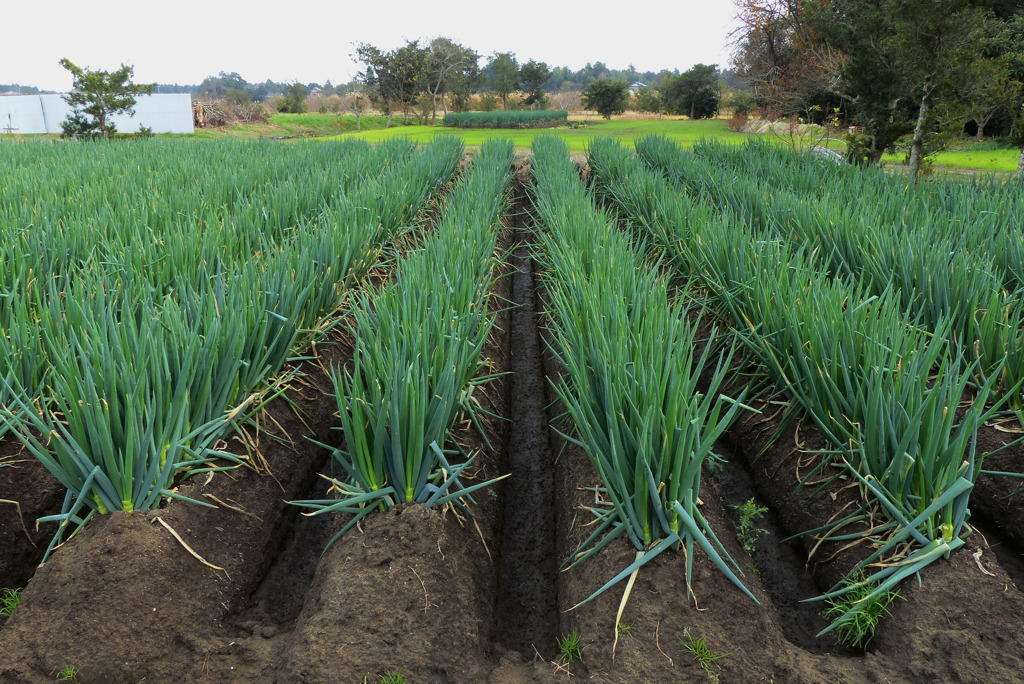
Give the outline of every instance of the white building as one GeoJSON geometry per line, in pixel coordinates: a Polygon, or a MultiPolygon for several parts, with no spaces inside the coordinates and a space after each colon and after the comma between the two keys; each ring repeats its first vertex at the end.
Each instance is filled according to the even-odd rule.
{"type": "MultiPolygon", "coordinates": [[[[32,134],[61,133],[61,122],[71,113],[71,108],[59,94],[0,96],[0,134],[32,134]]],[[[136,133],[142,125],[149,128],[155,133],[189,134],[194,133],[191,98],[190,94],[154,94],[137,96],[134,116],[117,115],[111,119],[119,133],[136,133]]]]}

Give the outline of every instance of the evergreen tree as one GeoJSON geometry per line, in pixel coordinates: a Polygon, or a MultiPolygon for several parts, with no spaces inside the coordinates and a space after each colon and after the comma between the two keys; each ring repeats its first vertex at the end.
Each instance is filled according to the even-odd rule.
{"type": "Polygon", "coordinates": [[[121,68],[112,72],[80,68],[65,58],[58,63],[73,75],[73,90],[62,98],[72,107],[72,111],[61,125],[63,137],[94,136],[98,135],[107,136],[117,132],[111,118],[118,113],[134,114],[137,95],[152,93],[157,84],[135,84],[131,82],[133,66],[122,64],[121,68]]]}

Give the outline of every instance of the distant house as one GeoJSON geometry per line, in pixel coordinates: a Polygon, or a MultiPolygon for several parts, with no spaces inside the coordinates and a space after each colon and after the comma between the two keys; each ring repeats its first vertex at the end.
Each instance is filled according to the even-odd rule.
{"type": "Polygon", "coordinates": [[[629,87],[629,91],[631,95],[636,95],[640,89],[650,87],[646,84],[638,81],[630,84],[629,87]]]}
{"type": "MultiPolygon", "coordinates": [[[[72,110],[60,94],[22,95],[0,96],[0,134],[34,134],[61,133],[61,123],[72,110]]],[[[143,126],[150,128],[155,133],[194,133],[191,98],[190,94],[155,94],[138,96],[134,116],[117,115],[112,118],[118,132],[129,133],[136,132],[143,126]]]]}

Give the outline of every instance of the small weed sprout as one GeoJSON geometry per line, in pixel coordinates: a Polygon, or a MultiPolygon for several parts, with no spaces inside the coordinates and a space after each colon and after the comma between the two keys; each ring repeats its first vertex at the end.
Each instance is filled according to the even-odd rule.
{"type": "Polygon", "coordinates": [[[386,671],[381,677],[380,684],[405,684],[404,676],[400,673],[395,671],[386,671]]]}
{"type": "Polygon", "coordinates": [[[757,506],[756,499],[752,498],[743,504],[729,506],[738,511],[740,523],[738,538],[744,550],[752,555],[756,550],[756,544],[761,535],[767,534],[768,530],[757,527],[757,523],[764,515],[768,511],[767,507],[757,506]]]}
{"type": "Polygon", "coordinates": [[[77,676],[82,668],[71,665],[67,665],[57,673],[56,680],[60,681],[77,682],[77,676]]]}
{"type": "Polygon", "coordinates": [[[716,653],[711,650],[703,636],[695,639],[687,627],[683,632],[683,636],[679,640],[684,649],[691,654],[712,681],[719,682],[719,675],[713,668],[722,669],[716,662],[720,659],[727,657],[729,653],[716,653]]]}
{"type": "Polygon", "coordinates": [[[636,623],[634,622],[632,623],[620,623],[617,627],[618,635],[621,637],[629,636],[633,636],[636,628],[636,623]]]}
{"type": "MultiPolygon", "coordinates": [[[[873,637],[876,628],[881,619],[889,614],[889,608],[895,599],[900,597],[898,591],[887,591],[871,599],[867,598],[875,587],[872,583],[866,583],[856,589],[833,599],[826,599],[829,606],[823,613],[824,617],[837,624],[836,631],[842,644],[863,650],[873,637]],[[847,615],[853,608],[861,607],[856,612],[847,615]]],[[[864,581],[863,572],[844,581],[844,585],[849,586],[864,581]]]]}
{"type": "Polygon", "coordinates": [[[22,589],[4,589],[0,597],[0,620],[6,620],[14,611],[20,603],[23,591],[22,589]]]}
{"type": "Polygon", "coordinates": [[[582,662],[582,649],[578,630],[574,631],[565,636],[556,639],[561,658],[568,664],[575,662],[582,662]]]}

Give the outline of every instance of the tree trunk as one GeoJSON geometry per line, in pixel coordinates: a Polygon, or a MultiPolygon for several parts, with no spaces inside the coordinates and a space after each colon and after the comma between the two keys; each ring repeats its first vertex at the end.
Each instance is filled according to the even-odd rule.
{"type": "Polygon", "coordinates": [[[387,117],[386,128],[392,127],[393,119],[393,110],[389,107],[387,111],[387,117]]]}
{"type": "Polygon", "coordinates": [[[873,139],[872,145],[869,151],[867,162],[867,166],[879,166],[884,150],[877,147],[873,139]]]}
{"type": "Polygon", "coordinates": [[[436,125],[437,97],[437,91],[431,93],[432,98],[431,111],[431,125],[436,125]]]}
{"type": "Polygon", "coordinates": [[[981,118],[976,118],[975,121],[977,125],[976,139],[981,142],[984,138],[984,130],[988,123],[994,115],[995,111],[981,118]]]}
{"type": "Polygon", "coordinates": [[[1018,180],[1024,182],[1024,147],[1022,147],[1015,176],[1018,180]]]}
{"type": "Polygon", "coordinates": [[[918,119],[913,134],[909,164],[911,177],[916,182],[918,179],[923,156],[923,141],[925,130],[925,125],[930,108],[930,97],[931,89],[930,84],[926,83],[921,100],[918,119]]]}

